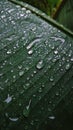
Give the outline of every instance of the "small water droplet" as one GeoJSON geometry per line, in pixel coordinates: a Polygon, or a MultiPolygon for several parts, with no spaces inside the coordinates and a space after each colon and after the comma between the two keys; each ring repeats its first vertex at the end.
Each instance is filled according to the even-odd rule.
{"type": "Polygon", "coordinates": [[[3,74],[4,73],[0,73],[0,78],[3,74]]]}
{"type": "Polygon", "coordinates": [[[42,84],[42,88],[46,87],[44,86],[46,85],[42,84]]]}
{"type": "Polygon", "coordinates": [[[70,68],[70,64],[68,63],[66,66],[66,70],[68,70],[70,68]]]}
{"type": "Polygon", "coordinates": [[[5,83],[7,83],[9,79],[7,79],[6,78],[5,83]]]}
{"type": "Polygon", "coordinates": [[[11,50],[9,50],[8,49],[7,54],[11,54],[11,50]]]}
{"type": "Polygon", "coordinates": [[[11,70],[11,73],[13,73],[13,70],[11,70]]]}
{"type": "Polygon", "coordinates": [[[29,14],[32,12],[30,10],[26,10],[26,13],[29,14]]]}
{"type": "Polygon", "coordinates": [[[3,101],[7,103],[7,104],[11,102],[12,100],[12,96],[11,96],[8,94],[7,98],[3,101]]]}
{"type": "Polygon", "coordinates": [[[28,53],[30,56],[33,52],[33,50],[29,50],[28,53]]]}
{"type": "Polygon", "coordinates": [[[56,50],[55,49],[54,54],[58,54],[58,51],[56,50]]]}
{"type": "Polygon", "coordinates": [[[56,119],[55,118],[55,116],[49,116],[48,118],[52,120],[56,119]]]}
{"type": "Polygon", "coordinates": [[[52,82],[54,81],[53,76],[50,77],[50,78],[51,83],[52,82]]]}
{"type": "Polygon", "coordinates": [[[14,122],[18,121],[19,118],[13,118],[9,117],[9,120],[14,122]]]}
{"type": "Polygon", "coordinates": [[[28,117],[30,111],[30,107],[31,101],[30,99],[28,104],[23,111],[23,115],[26,117],[28,117]]]}
{"type": "Polygon", "coordinates": [[[73,56],[71,59],[72,63],[73,61],[73,56]]]}
{"type": "Polygon", "coordinates": [[[22,10],[26,11],[25,10],[27,9],[23,7],[22,6],[22,10]]]}
{"type": "Polygon", "coordinates": [[[59,96],[59,94],[60,93],[56,92],[56,96],[59,96]]]}
{"type": "Polygon", "coordinates": [[[19,74],[19,76],[22,76],[24,73],[24,71],[20,71],[19,74]]]}
{"type": "Polygon", "coordinates": [[[43,67],[43,60],[41,60],[41,62],[40,60],[36,66],[37,69],[42,69],[43,67]]]}
{"type": "Polygon", "coordinates": [[[27,77],[27,81],[28,80],[31,78],[27,77]]]}
{"type": "Polygon", "coordinates": [[[18,68],[21,69],[22,69],[22,65],[19,65],[18,68]]]}
{"type": "Polygon", "coordinates": [[[39,88],[38,92],[39,91],[40,94],[42,92],[42,88],[39,88]]]}
{"type": "Polygon", "coordinates": [[[34,75],[35,74],[38,72],[34,71],[34,75]]]}
{"type": "Polygon", "coordinates": [[[30,124],[33,125],[34,125],[34,121],[32,120],[30,124]]]}
{"type": "Polygon", "coordinates": [[[13,75],[14,80],[16,77],[16,75],[13,75]]]}

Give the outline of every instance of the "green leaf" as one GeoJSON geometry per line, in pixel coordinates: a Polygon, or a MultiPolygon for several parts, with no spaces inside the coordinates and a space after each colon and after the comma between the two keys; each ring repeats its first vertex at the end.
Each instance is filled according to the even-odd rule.
{"type": "Polygon", "coordinates": [[[73,62],[73,33],[64,28],[40,11],[27,4],[13,0],[10,1],[6,0],[0,0],[0,12],[1,10],[0,19],[0,126],[1,130],[21,129],[24,130],[41,130],[40,129],[46,130],[46,125],[51,129],[58,129],[58,130],[66,128],[71,128],[72,123],[71,122],[73,118],[73,62]],[[67,127],[64,127],[64,121],[67,125],[68,123],[67,127]],[[72,115],[72,119],[68,120],[71,117],[72,115]],[[52,123],[54,124],[52,127],[52,123]]]}

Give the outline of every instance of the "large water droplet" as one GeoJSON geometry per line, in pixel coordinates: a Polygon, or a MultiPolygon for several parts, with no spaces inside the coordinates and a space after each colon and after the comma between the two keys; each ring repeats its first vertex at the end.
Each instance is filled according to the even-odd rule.
{"type": "Polygon", "coordinates": [[[40,60],[36,66],[37,69],[42,69],[43,67],[43,60],[41,60],[41,62],[40,60]]]}

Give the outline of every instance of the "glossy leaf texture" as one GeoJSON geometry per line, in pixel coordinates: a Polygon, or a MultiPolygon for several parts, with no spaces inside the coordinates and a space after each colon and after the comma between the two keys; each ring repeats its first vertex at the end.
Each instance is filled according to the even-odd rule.
{"type": "Polygon", "coordinates": [[[41,15],[33,9],[34,13],[29,10],[29,4],[28,9],[23,6],[22,8],[20,5],[14,3],[7,0],[0,0],[0,126],[1,130],[14,130],[18,129],[27,130],[41,130],[39,129],[47,130],[47,127],[52,130],[60,130],[65,128],[64,123],[68,124],[67,127],[71,129],[72,123],[71,124],[73,112],[73,37],[71,33],[70,35],[63,33],[67,31],[62,29],[62,31],[54,26],[58,26],[53,22],[53,23],[48,19],[44,18],[43,13],[41,18],[41,15]],[[69,119],[70,117],[70,123],[69,119]]]}

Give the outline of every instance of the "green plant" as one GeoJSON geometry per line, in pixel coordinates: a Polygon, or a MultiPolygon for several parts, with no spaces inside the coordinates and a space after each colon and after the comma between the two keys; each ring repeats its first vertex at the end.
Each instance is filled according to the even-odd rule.
{"type": "Polygon", "coordinates": [[[0,3],[1,8],[0,23],[0,43],[1,41],[0,48],[0,86],[0,126],[1,130],[14,130],[18,129],[27,130],[41,130],[39,129],[46,130],[47,125],[49,127],[52,127],[48,129],[65,130],[73,128],[72,124],[73,106],[73,33],[60,25],[51,19],[45,14],[31,6],[27,4],[22,2],[18,2],[14,0],[1,0],[0,3]],[[65,127],[64,122],[66,125],[65,127]]]}

